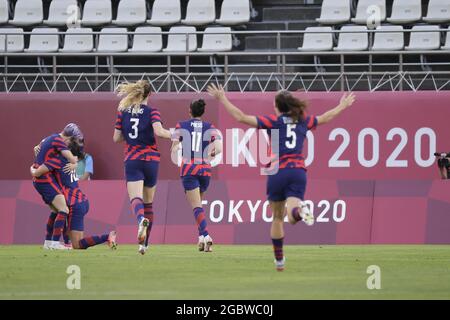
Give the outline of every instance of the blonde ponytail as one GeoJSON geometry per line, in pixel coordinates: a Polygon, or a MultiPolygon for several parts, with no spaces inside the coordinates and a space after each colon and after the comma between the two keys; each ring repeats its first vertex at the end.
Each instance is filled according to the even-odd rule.
{"type": "Polygon", "coordinates": [[[123,97],[119,104],[118,111],[122,112],[126,110],[131,107],[133,108],[133,113],[137,113],[139,111],[141,103],[146,99],[151,92],[149,81],[141,80],[134,83],[124,83],[119,85],[117,91],[119,97],[123,97]]]}

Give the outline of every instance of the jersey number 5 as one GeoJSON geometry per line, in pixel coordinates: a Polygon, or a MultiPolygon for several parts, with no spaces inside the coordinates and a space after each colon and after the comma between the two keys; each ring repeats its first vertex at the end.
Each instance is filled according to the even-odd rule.
{"type": "Polygon", "coordinates": [[[295,131],[296,127],[296,125],[294,124],[288,124],[287,127],[287,137],[288,139],[291,138],[291,142],[287,140],[285,144],[288,149],[294,149],[296,146],[297,140],[297,136],[295,131]]]}
{"type": "Polygon", "coordinates": [[[132,128],[133,132],[128,134],[131,139],[136,139],[138,136],[138,131],[139,119],[131,119],[129,120],[133,123],[132,128]]]}

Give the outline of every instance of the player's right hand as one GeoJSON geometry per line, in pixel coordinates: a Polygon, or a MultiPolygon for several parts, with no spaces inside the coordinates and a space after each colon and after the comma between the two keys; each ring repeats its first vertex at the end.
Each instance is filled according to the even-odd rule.
{"type": "Polygon", "coordinates": [[[219,100],[221,100],[225,98],[225,92],[222,85],[220,85],[216,86],[216,85],[212,83],[208,86],[207,90],[209,94],[210,95],[215,98],[219,100]]]}
{"type": "Polygon", "coordinates": [[[345,108],[349,107],[350,106],[355,102],[356,98],[353,92],[349,92],[351,93],[346,93],[341,97],[340,104],[345,108]]]}

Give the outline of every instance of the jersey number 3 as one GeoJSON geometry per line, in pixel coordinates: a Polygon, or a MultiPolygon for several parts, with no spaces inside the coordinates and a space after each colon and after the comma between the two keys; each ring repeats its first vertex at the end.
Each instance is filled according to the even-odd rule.
{"type": "Polygon", "coordinates": [[[296,125],[294,124],[288,124],[287,127],[287,139],[291,138],[291,142],[287,140],[285,144],[288,149],[293,149],[296,147],[297,141],[297,136],[295,131],[296,127],[296,125]]]}
{"type": "Polygon", "coordinates": [[[132,128],[133,132],[128,134],[131,139],[136,139],[138,136],[138,131],[139,119],[131,119],[129,120],[133,123],[132,128]]]}

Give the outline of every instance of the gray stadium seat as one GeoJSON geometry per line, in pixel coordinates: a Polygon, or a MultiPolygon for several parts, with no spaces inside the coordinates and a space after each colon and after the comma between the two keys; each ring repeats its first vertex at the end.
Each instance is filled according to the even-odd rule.
{"type": "Polygon", "coordinates": [[[133,46],[127,51],[132,52],[157,52],[161,51],[163,46],[162,35],[162,31],[160,27],[138,27],[135,31],[133,39],[133,46]],[[142,34],[144,33],[156,33],[154,34],[142,34]]]}
{"type": "Polygon", "coordinates": [[[360,0],[358,1],[356,17],[351,19],[353,23],[360,24],[367,24],[368,21],[375,21],[382,22],[386,20],[386,0],[360,0]],[[373,16],[377,15],[379,12],[379,16],[374,19],[373,16]],[[379,9],[373,7],[375,6],[379,9]]]}
{"type": "Polygon", "coordinates": [[[126,28],[103,28],[100,33],[97,51],[100,52],[124,52],[128,51],[128,37],[126,28]]]}
{"type": "Polygon", "coordinates": [[[117,19],[113,21],[112,20],[113,24],[121,26],[133,26],[146,23],[147,17],[147,9],[145,0],[121,0],[118,6],[117,19]]]}
{"type": "Polygon", "coordinates": [[[322,4],[321,13],[320,18],[316,19],[319,23],[324,24],[338,24],[345,23],[349,21],[351,16],[351,11],[350,0],[324,0],[322,4]]]}
{"type": "Polygon", "coordinates": [[[333,36],[331,27],[308,27],[305,31],[302,47],[299,47],[298,50],[303,51],[329,51],[333,50],[333,36]],[[324,33],[317,33],[322,32],[324,33]]]}
{"type": "Polygon", "coordinates": [[[339,35],[338,46],[333,49],[336,51],[363,51],[368,49],[368,33],[363,33],[359,31],[367,31],[367,26],[345,26],[341,28],[341,31],[345,31],[350,32],[348,33],[340,33],[339,35]],[[354,33],[349,33],[351,32],[356,32],[354,33]]]}
{"type": "Polygon", "coordinates": [[[404,41],[403,26],[379,26],[376,30],[374,37],[374,42],[371,50],[376,51],[389,51],[404,50],[404,41]]]}
{"type": "Polygon", "coordinates": [[[222,4],[220,18],[216,20],[216,23],[223,25],[238,25],[248,23],[250,20],[250,0],[224,0],[222,4]]]}
{"type": "Polygon", "coordinates": [[[34,25],[41,24],[43,20],[43,4],[41,0],[18,0],[15,7],[13,20],[9,21],[10,24],[20,26],[30,26],[34,25]]]}
{"type": "Polygon", "coordinates": [[[197,50],[197,37],[195,33],[197,28],[193,27],[172,27],[169,32],[168,41],[167,47],[162,51],[169,52],[186,52],[187,46],[187,38],[186,34],[189,34],[188,38],[189,40],[188,47],[189,45],[188,51],[192,52],[197,50]]]}
{"type": "Polygon", "coordinates": [[[5,46],[7,52],[24,52],[24,37],[22,28],[5,28],[0,30],[0,52],[5,52],[5,46]]]}
{"type": "Polygon", "coordinates": [[[441,50],[450,50],[450,27],[449,27],[447,32],[446,33],[446,39],[445,43],[441,48],[441,50]]]}
{"type": "Polygon", "coordinates": [[[175,24],[180,22],[181,18],[181,9],[180,0],[155,0],[152,10],[152,16],[150,20],[147,20],[147,23],[158,26],[167,26],[175,24]]]}
{"type": "Polygon", "coordinates": [[[442,23],[449,22],[450,20],[450,1],[448,0],[430,0],[428,7],[428,9],[427,16],[423,18],[423,20],[429,23],[442,23]]]}
{"type": "Polygon", "coordinates": [[[180,22],[186,25],[190,25],[197,26],[210,24],[214,22],[216,18],[215,1],[213,0],[190,0],[187,6],[186,20],[185,18],[180,22]]]}
{"type": "Polygon", "coordinates": [[[440,37],[439,26],[431,25],[422,25],[420,26],[414,26],[411,33],[409,46],[405,47],[405,50],[415,51],[422,50],[436,50],[440,48],[440,37]],[[418,31],[423,31],[428,30],[432,32],[415,32],[418,31]]]}
{"type": "Polygon", "coordinates": [[[0,0],[0,24],[6,24],[9,20],[9,4],[8,0],[0,0]]]}
{"type": "Polygon", "coordinates": [[[203,37],[203,42],[202,47],[197,50],[203,52],[223,52],[232,50],[232,39],[231,28],[227,27],[210,27],[205,29],[205,33],[203,37]]]}
{"type": "Polygon", "coordinates": [[[112,7],[111,0],[86,0],[83,11],[83,17],[81,23],[85,26],[99,26],[111,23],[112,19],[112,7]]]}
{"type": "Polygon", "coordinates": [[[422,19],[422,7],[421,0],[394,0],[393,4],[391,17],[387,19],[388,22],[396,24],[406,24],[416,22],[422,19]]]}
{"type": "Polygon", "coordinates": [[[76,20],[80,19],[80,11],[78,5],[77,0],[53,0],[50,4],[49,11],[49,15],[48,20],[44,20],[44,24],[51,26],[62,26],[74,24],[76,20]],[[76,9],[78,13],[76,19],[69,16],[73,13],[76,9]],[[70,10],[74,8],[75,10],[70,10]]]}
{"type": "Polygon", "coordinates": [[[62,52],[92,52],[94,48],[94,37],[92,33],[94,31],[90,28],[69,28],[66,32],[64,40],[64,44],[63,48],[58,51],[62,52]]]}
{"type": "Polygon", "coordinates": [[[25,52],[57,52],[59,49],[59,35],[57,34],[58,30],[57,28],[34,28],[30,37],[30,41],[28,49],[25,49],[25,52]]]}

